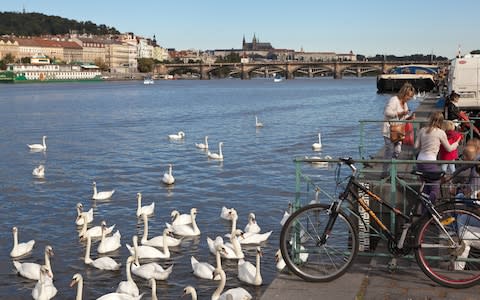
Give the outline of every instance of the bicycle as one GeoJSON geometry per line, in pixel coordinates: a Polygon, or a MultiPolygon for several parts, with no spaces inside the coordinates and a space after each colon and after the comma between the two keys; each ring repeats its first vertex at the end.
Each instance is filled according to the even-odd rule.
{"type": "Polygon", "coordinates": [[[359,235],[352,221],[354,215],[343,208],[343,204],[357,204],[364,209],[378,226],[382,238],[387,240],[389,252],[395,257],[405,256],[414,251],[417,264],[430,279],[443,286],[455,288],[467,288],[480,282],[480,259],[469,257],[470,248],[480,248],[480,217],[468,201],[452,200],[435,206],[422,191],[426,180],[438,180],[444,173],[423,173],[416,170],[415,174],[421,177],[423,183],[419,192],[412,190],[418,202],[412,206],[408,216],[386,202],[359,182],[356,177],[357,170],[352,159],[340,159],[337,172],[337,184],[339,184],[340,165],[347,165],[353,173],[347,177],[348,182],[343,192],[329,204],[313,204],[304,206],[293,213],[283,225],[280,237],[280,250],[287,266],[293,273],[307,281],[324,282],[333,280],[343,275],[350,267],[358,254],[359,242],[359,235]],[[404,222],[399,234],[392,233],[358,194],[361,191],[395,214],[396,221],[401,218],[404,222]],[[423,206],[423,216],[418,214],[419,205],[423,206]]]}

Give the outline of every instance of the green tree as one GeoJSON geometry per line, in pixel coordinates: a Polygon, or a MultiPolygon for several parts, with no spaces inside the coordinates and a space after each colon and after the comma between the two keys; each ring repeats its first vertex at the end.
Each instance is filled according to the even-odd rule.
{"type": "Polygon", "coordinates": [[[100,58],[96,58],[94,61],[94,64],[100,68],[100,70],[105,71],[109,70],[108,69],[108,65],[104,62],[104,60],[100,58]]]}
{"type": "Polygon", "coordinates": [[[139,72],[145,73],[152,72],[154,67],[154,60],[151,58],[141,58],[137,60],[138,66],[137,68],[139,72]]]}
{"type": "Polygon", "coordinates": [[[11,53],[7,53],[4,57],[3,60],[5,64],[10,64],[15,62],[15,58],[11,53]]]}

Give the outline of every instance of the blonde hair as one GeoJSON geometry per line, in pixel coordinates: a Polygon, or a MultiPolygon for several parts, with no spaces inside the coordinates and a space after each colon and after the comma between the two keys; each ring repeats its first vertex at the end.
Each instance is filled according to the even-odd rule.
{"type": "Polygon", "coordinates": [[[401,101],[405,100],[409,97],[408,93],[410,92],[414,92],[412,93],[415,94],[415,89],[411,83],[407,82],[401,87],[401,88],[398,93],[397,96],[401,101]]]}
{"type": "Polygon", "coordinates": [[[435,112],[430,115],[427,131],[427,133],[431,133],[434,128],[438,128],[441,129],[443,124],[444,119],[443,114],[442,112],[435,112]]]}
{"type": "Polygon", "coordinates": [[[453,121],[449,120],[445,120],[443,123],[443,127],[442,125],[443,130],[447,131],[448,130],[454,130],[455,128],[455,123],[453,121]]]}

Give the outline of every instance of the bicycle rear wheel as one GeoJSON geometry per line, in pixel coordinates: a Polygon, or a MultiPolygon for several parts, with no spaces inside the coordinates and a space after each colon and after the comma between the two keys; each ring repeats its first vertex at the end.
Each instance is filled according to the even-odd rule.
{"type": "Polygon", "coordinates": [[[480,216],[472,209],[463,205],[453,204],[448,204],[436,208],[442,217],[441,222],[446,230],[447,235],[443,230],[431,216],[426,217],[420,222],[415,245],[415,257],[420,267],[425,274],[434,281],[443,286],[454,288],[466,288],[477,284],[480,280],[480,257],[475,257],[480,249],[480,216]]]}
{"type": "Polygon", "coordinates": [[[344,212],[340,211],[325,243],[321,243],[320,239],[325,230],[330,217],[329,205],[321,204],[313,204],[301,208],[291,215],[282,228],[280,239],[280,247],[283,258],[287,266],[293,273],[307,281],[322,282],[333,280],[344,274],[352,263],[357,254],[358,248],[358,236],[350,220],[344,212]]]}

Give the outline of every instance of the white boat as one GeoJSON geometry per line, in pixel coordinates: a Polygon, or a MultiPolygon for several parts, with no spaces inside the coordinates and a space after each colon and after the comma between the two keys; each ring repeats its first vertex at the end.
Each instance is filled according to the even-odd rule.
{"type": "Polygon", "coordinates": [[[281,74],[274,74],[274,82],[280,82],[284,79],[279,75],[281,74]]]}
{"type": "Polygon", "coordinates": [[[154,84],[154,82],[153,78],[149,77],[145,77],[144,80],[144,82],[143,82],[145,85],[154,84]]]}
{"type": "Polygon", "coordinates": [[[377,89],[379,93],[393,93],[398,92],[404,83],[408,82],[412,84],[417,91],[426,92],[432,91],[436,86],[436,79],[438,72],[438,66],[428,65],[403,65],[393,68],[388,74],[384,74],[377,76],[377,89]]]}
{"type": "Polygon", "coordinates": [[[449,95],[453,91],[460,95],[460,99],[456,105],[462,109],[473,109],[478,110],[480,106],[480,54],[467,54],[464,56],[455,58],[451,61],[448,76],[448,91],[449,95]]]}

